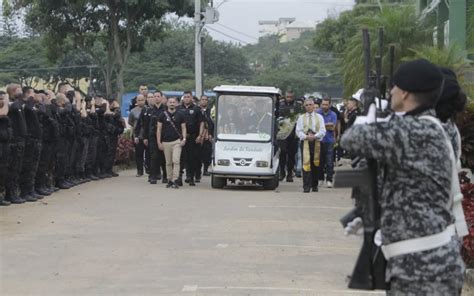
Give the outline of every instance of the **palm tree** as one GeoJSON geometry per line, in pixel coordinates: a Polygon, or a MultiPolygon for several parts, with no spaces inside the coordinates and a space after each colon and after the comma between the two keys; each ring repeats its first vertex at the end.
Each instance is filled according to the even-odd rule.
{"type": "MultiPolygon", "coordinates": [[[[379,28],[383,28],[385,33],[384,41],[383,72],[388,73],[389,66],[388,51],[388,45],[391,44],[395,45],[395,68],[399,65],[402,57],[411,55],[410,48],[432,43],[430,26],[419,22],[414,6],[405,6],[395,7],[394,6],[383,8],[374,15],[361,17],[356,21],[359,29],[367,28],[372,35],[371,46],[372,57],[376,55],[377,49],[377,41],[376,39],[379,28]]],[[[348,96],[356,90],[364,85],[364,80],[363,47],[361,34],[357,34],[351,38],[345,51],[342,64],[344,85],[345,91],[344,95],[348,96]]]]}

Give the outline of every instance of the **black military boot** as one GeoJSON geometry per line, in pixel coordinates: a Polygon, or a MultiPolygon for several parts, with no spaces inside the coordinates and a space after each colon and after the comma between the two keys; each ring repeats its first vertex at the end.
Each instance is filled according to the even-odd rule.
{"type": "Polygon", "coordinates": [[[20,196],[21,198],[22,199],[26,201],[27,202],[35,202],[39,199],[36,199],[33,195],[29,194],[24,194],[20,196]]]}
{"type": "Polygon", "coordinates": [[[19,196],[18,195],[14,195],[14,196],[7,197],[5,198],[13,204],[21,204],[27,202],[19,196]]]}
{"type": "Polygon", "coordinates": [[[288,171],[286,179],[286,182],[291,182],[295,181],[293,179],[293,173],[292,171],[288,171]]]}
{"type": "Polygon", "coordinates": [[[59,181],[57,185],[57,188],[62,189],[69,189],[72,187],[68,184],[63,180],[64,181],[59,181]]]}
{"type": "Polygon", "coordinates": [[[36,188],[35,191],[38,195],[47,196],[51,195],[51,192],[47,191],[45,188],[41,187],[40,188],[36,188]]]}
{"type": "Polygon", "coordinates": [[[0,194],[0,206],[8,206],[12,203],[10,202],[5,200],[4,195],[2,194],[0,194]]]}
{"type": "Polygon", "coordinates": [[[284,171],[280,171],[279,177],[279,181],[283,181],[285,179],[286,175],[284,171]]]}
{"type": "Polygon", "coordinates": [[[39,200],[44,198],[44,195],[40,195],[38,194],[34,191],[30,192],[29,195],[30,195],[37,199],[38,200],[39,200]]]}

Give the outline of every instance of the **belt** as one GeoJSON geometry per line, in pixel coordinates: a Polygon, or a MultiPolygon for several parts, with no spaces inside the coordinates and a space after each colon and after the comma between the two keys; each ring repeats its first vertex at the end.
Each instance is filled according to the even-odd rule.
{"type": "Polygon", "coordinates": [[[441,232],[436,234],[423,237],[405,240],[382,246],[382,251],[384,256],[387,260],[393,257],[407,254],[425,251],[437,248],[447,244],[451,241],[453,236],[455,236],[456,232],[454,224],[448,226],[445,230],[441,232]]]}

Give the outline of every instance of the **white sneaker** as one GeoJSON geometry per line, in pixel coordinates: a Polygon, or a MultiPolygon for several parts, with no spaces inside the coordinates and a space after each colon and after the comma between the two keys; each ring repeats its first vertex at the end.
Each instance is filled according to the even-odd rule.
{"type": "Polygon", "coordinates": [[[327,186],[328,188],[332,188],[333,187],[333,183],[331,181],[327,181],[327,186]]]}

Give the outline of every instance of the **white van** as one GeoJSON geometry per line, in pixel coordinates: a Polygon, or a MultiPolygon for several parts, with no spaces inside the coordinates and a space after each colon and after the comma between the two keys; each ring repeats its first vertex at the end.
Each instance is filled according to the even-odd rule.
{"type": "Polygon", "coordinates": [[[228,180],[252,181],[257,184],[262,184],[265,189],[272,190],[278,187],[279,150],[276,144],[277,127],[276,122],[276,116],[281,91],[273,87],[241,86],[224,86],[215,87],[214,91],[217,95],[216,104],[216,115],[214,151],[214,157],[211,170],[213,188],[222,188],[227,185],[228,180]]]}

